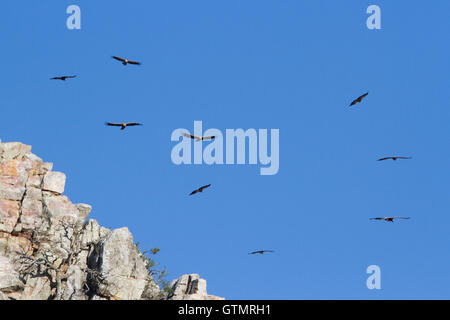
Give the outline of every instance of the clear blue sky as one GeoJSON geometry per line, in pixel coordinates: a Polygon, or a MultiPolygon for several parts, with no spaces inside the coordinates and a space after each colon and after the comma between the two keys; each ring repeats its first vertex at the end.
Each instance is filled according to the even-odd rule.
{"type": "Polygon", "coordinates": [[[67,175],[66,193],[74,203],[85,202],[94,206],[90,217],[109,228],[128,227],[143,248],[160,247],[157,260],[168,268],[170,280],[186,273],[198,273],[207,280],[209,293],[232,299],[450,299],[449,208],[449,159],[450,89],[449,1],[337,1],[299,0],[163,1],[38,1],[2,0],[0,14],[2,46],[1,57],[0,139],[33,145],[33,152],[67,175]],[[179,127],[192,130],[194,120],[203,120],[203,128],[234,129],[280,128],[280,170],[276,176],[261,176],[255,165],[174,165],[171,161],[171,132],[179,127]],[[73,3],[82,7],[82,30],[66,29],[66,8],[73,3]],[[382,7],[382,30],[368,30],[366,8],[373,3],[382,7]],[[366,289],[366,268],[373,264],[381,266],[381,291],[366,289]],[[121,130],[104,126],[104,122],[141,121],[145,126],[121,130]],[[144,62],[142,66],[124,67],[110,57],[115,54],[144,62]],[[368,220],[373,216],[409,216],[413,219],[391,223],[368,220]],[[413,160],[381,162],[375,160],[386,155],[410,155],[413,160]],[[49,81],[49,77],[73,73],[79,77],[66,82],[49,81]],[[347,107],[352,100],[368,90],[370,95],[353,109],[347,107]],[[202,194],[187,196],[194,188],[209,183],[213,185],[202,194]],[[253,256],[246,253],[258,249],[275,249],[273,254],[253,256]]]}

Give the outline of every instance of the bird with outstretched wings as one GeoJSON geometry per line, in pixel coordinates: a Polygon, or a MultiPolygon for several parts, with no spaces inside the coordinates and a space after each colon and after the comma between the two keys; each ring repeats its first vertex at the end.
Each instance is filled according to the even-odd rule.
{"type": "Polygon", "coordinates": [[[383,220],[389,222],[394,222],[394,219],[410,219],[410,217],[377,217],[375,218],[370,218],[370,220],[383,220]]]}
{"type": "Polygon", "coordinates": [[[130,126],[134,126],[143,125],[143,124],[135,122],[125,123],[114,123],[106,122],[105,124],[108,126],[114,126],[121,127],[121,130],[123,130],[127,127],[130,126]]]}
{"type": "Polygon", "coordinates": [[[50,78],[50,80],[59,80],[66,81],[66,79],[73,78],[74,78],[77,76],[75,75],[71,76],[63,76],[50,78]]]}
{"type": "Polygon", "coordinates": [[[351,102],[350,106],[354,105],[354,104],[362,102],[362,99],[366,97],[368,94],[368,92],[360,96],[356,99],[351,102]]]}
{"type": "Polygon", "coordinates": [[[203,186],[191,192],[190,195],[191,195],[195,194],[199,192],[203,192],[203,190],[211,186],[211,184],[209,184],[204,186],[203,186]]]}
{"type": "Polygon", "coordinates": [[[248,253],[251,254],[262,254],[266,252],[275,252],[272,250],[257,250],[259,251],[255,251],[248,253]]]}
{"type": "Polygon", "coordinates": [[[139,62],[126,59],[116,56],[113,56],[111,57],[121,62],[125,67],[127,64],[140,65],[142,64],[139,62]]]}
{"type": "Polygon", "coordinates": [[[185,133],[184,132],[183,136],[193,139],[197,140],[195,141],[211,140],[215,138],[215,136],[196,136],[191,134],[185,133]]]}
{"type": "Polygon", "coordinates": [[[388,157],[384,157],[377,160],[378,161],[382,161],[391,159],[395,161],[398,159],[411,159],[411,157],[397,156],[390,156],[388,157]]]}

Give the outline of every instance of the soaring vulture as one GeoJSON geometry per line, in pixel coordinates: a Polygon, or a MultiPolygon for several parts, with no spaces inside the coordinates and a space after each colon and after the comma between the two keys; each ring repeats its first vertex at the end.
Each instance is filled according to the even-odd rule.
{"type": "Polygon", "coordinates": [[[211,186],[211,184],[209,184],[204,186],[203,186],[191,192],[190,195],[191,195],[195,194],[199,192],[203,192],[203,190],[211,186]]]}
{"type": "Polygon", "coordinates": [[[370,218],[370,220],[383,220],[387,222],[394,222],[394,219],[410,219],[410,217],[378,217],[376,218],[370,218]]]}
{"type": "Polygon", "coordinates": [[[248,254],[262,254],[266,252],[275,252],[272,250],[259,250],[257,251],[251,252],[248,254]]]}
{"type": "Polygon", "coordinates": [[[59,80],[66,81],[66,79],[70,78],[74,78],[77,76],[75,75],[71,76],[68,76],[54,77],[49,80],[59,80]]]}
{"type": "Polygon", "coordinates": [[[133,126],[142,125],[144,124],[134,122],[128,123],[114,123],[106,122],[105,124],[108,126],[116,126],[121,127],[121,130],[123,130],[128,126],[133,126]]]}
{"type": "Polygon", "coordinates": [[[124,66],[128,65],[126,64],[140,65],[141,63],[139,62],[130,60],[115,56],[112,56],[112,58],[117,59],[115,60],[121,61],[124,66]]]}
{"type": "Polygon", "coordinates": [[[398,159],[411,159],[411,157],[397,156],[393,156],[389,157],[386,157],[378,159],[377,161],[382,161],[390,159],[394,160],[394,161],[398,159]]]}
{"type": "Polygon", "coordinates": [[[360,96],[356,99],[351,102],[350,106],[351,106],[359,102],[359,103],[363,101],[361,100],[366,97],[368,94],[368,92],[360,96]]]}
{"type": "Polygon", "coordinates": [[[201,136],[201,137],[186,133],[184,134],[183,135],[183,136],[193,139],[197,140],[195,141],[210,140],[215,138],[215,136],[201,136]]]}

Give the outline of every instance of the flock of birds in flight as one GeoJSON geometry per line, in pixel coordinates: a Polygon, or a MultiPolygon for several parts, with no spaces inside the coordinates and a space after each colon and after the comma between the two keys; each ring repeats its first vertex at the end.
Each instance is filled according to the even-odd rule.
{"type": "MultiPolygon", "coordinates": [[[[377,217],[375,218],[370,218],[370,220],[382,220],[388,222],[394,222],[395,219],[410,219],[410,217],[377,217]]],[[[392,160],[395,161],[398,159],[411,159],[411,157],[399,156],[387,156],[389,157],[384,157],[377,160],[378,161],[392,160]]],[[[369,94],[368,91],[351,102],[350,107],[356,104],[357,103],[361,103],[364,98],[369,94]]]]}
{"type": "MultiPolygon", "coordinates": [[[[135,126],[140,126],[144,124],[136,122],[118,123],[106,122],[105,124],[108,126],[120,127],[120,130],[124,130],[128,127],[135,126]]],[[[196,141],[213,140],[216,136],[196,136],[185,132],[184,136],[192,139],[196,141]]],[[[112,56],[112,58],[121,62],[125,66],[129,64],[134,65],[141,65],[141,63],[137,61],[130,60],[116,56],[112,56]]],[[[376,217],[374,218],[370,218],[370,220],[382,220],[386,222],[394,222],[395,219],[410,219],[410,217],[376,217]]],[[[399,156],[387,156],[389,157],[384,157],[377,160],[378,161],[392,160],[395,161],[398,159],[411,159],[411,157],[399,156]]],[[[361,103],[364,98],[370,93],[367,92],[355,99],[351,102],[350,107],[358,103],[361,103]]],[[[76,74],[71,76],[59,76],[51,78],[51,80],[58,80],[65,81],[76,77],[76,74]]],[[[198,193],[202,193],[204,189],[209,188],[212,184],[208,184],[197,189],[191,192],[189,195],[193,195],[198,193]]],[[[275,252],[272,250],[259,250],[248,253],[251,254],[263,254],[267,252],[275,252]]]]}

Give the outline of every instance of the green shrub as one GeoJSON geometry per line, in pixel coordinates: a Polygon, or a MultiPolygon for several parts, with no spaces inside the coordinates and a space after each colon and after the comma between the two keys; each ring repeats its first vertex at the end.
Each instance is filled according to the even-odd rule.
{"type": "Polygon", "coordinates": [[[170,282],[166,278],[168,274],[166,267],[160,268],[158,263],[152,258],[161,250],[158,248],[153,248],[149,250],[142,251],[139,247],[139,242],[136,242],[136,248],[141,258],[144,262],[147,269],[149,273],[152,277],[155,283],[165,292],[169,295],[172,293],[172,289],[170,286],[170,282]]]}

